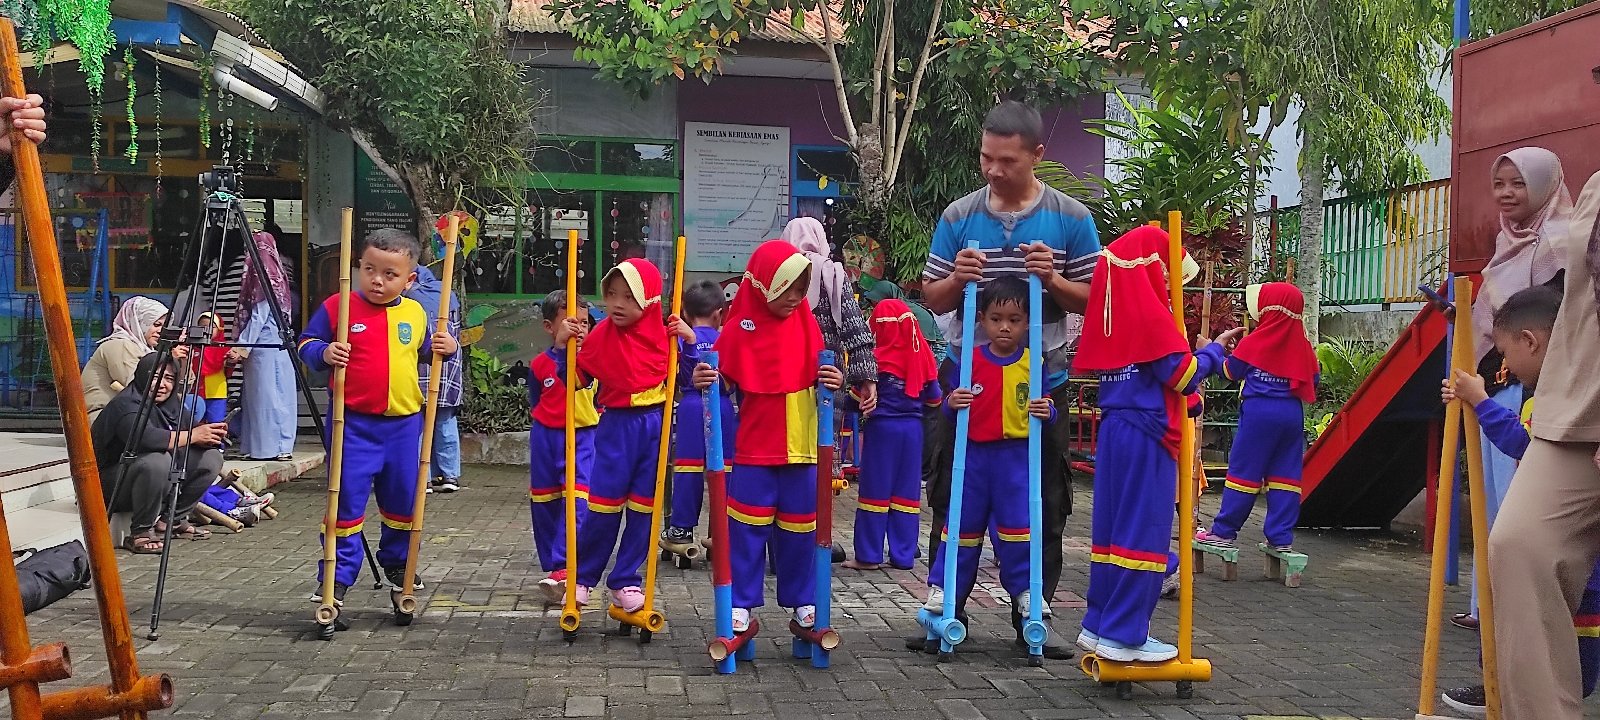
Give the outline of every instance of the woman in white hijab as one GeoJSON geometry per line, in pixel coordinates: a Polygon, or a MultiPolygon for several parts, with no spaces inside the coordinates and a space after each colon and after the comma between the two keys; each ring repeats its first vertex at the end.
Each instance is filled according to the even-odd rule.
{"type": "MultiPolygon", "coordinates": [[[[1561,291],[1566,257],[1560,243],[1570,224],[1574,207],[1559,158],[1553,152],[1541,147],[1519,147],[1499,157],[1492,167],[1492,188],[1500,213],[1494,254],[1482,272],[1482,285],[1472,306],[1478,374],[1486,379],[1492,400],[1520,414],[1525,398],[1521,382],[1504,370],[1502,357],[1494,348],[1491,334],[1493,314],[1512,294],[1537,285],[1549,285],[1561,291]]],[[[1483,446],[1486,496],[1490,524],[1494,521],[1518,463],[1496,449],[1484,436],[1483,446]]],[[[1476,583],[1471,585],[1471,612],[1454,614],[1451,622],[1473,630],[1478,627],[1476,583]]]]}
{"type": "MultiPolygon", "coordinates": [[[[124,301],[112,324],[112,332],[98,343],[95,350],[82,372],[83,385],[91,423],[98,415],[100,410],[132,380],[136,366],[142,357],[154,351],[168,315],[168,309],[160,302],[144,296],[135,296],[124,301]]],[[[176,347],[173,354],[180,359],[187,356],[187,348],[176,347]]]]}

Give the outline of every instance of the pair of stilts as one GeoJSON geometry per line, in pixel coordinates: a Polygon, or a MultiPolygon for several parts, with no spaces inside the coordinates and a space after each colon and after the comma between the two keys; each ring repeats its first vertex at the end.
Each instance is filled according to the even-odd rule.
{"type": "MultiPolygon", "coordinates": [[[[340,619],[341,604],[334,591],[337,550],[334,534],[337,523],[342,473],[345,419],[346,366],[333,369],[332,421],[329,442],[329,477],[324,518],[321,600],[315,612],[319,639],[332,640],[335,631],[347,627],[340,619]]],[[[427,489],[430,481],[432,445],[441,381],[442,358],[435,353],[430,360],[429,386],[425,402],[419,466],[409,533],[409,543],[402,581],[397,588],[391,588],[393,620],[396,625],[409,626],[415,617],[417,602],[415,597],[417,560],[420,550],[427,489]]],[[[339,296],[335,335],[338,343],[348,343],[350,330],[349,313],[351,281],[353,209],[344,207],[341,220],[339,296]]],[[[447,332],[456,248],[460,224],[460,216],[451,213],[442,237],[444,244],[443,290],[435,323],[435,333],[447,332]]]]}

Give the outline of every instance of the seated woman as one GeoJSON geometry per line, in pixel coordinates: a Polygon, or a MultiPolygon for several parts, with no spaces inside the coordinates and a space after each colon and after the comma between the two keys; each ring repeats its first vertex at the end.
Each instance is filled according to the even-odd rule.
{"type": "MultiPolygon", "coordinates": [[[[169,311],[161,302],[144,296],[134,296],[125,300],[113,321],[111,334],[99,341],[91,357],[81,373],[90,421],[94,421],[99,413],[132,379],[135,367],[141,358],[154,352],[169,311]]],[[[187,356],[187,346],[177,346],[173,352],[180,358],[187,356]]]]}
{"type": "Polygon", "coordinates": [[[104,492],[111,498],[111,512],[131,512],[130,531],[123,547],[137,554],[159,554],[163,549],[162,537],[171,518],[159,518],[169,493],[168,478],[177,451],[187,453],[174,517],[178,519],[173,526],[173,536],[203,539],[211,533],[188,522],[187,517],[209,486],[216,480],[224,462],[220,446],[227,437],[226,423],[180,423],[180,418],[193,418],[174,391],[177,364],[157,353],[149,353],[138,361],[130,384],[110,400],[90,428],[104,492]],[[141,423],[140,410],[147,392],[153,394],[151,409],[141,423]],[[131,460],[122,460],[125,448],[135,454],[131,460]]]}

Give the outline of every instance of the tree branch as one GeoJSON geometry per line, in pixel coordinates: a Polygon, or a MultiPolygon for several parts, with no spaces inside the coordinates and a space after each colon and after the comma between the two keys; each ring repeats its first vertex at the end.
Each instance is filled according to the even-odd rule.
{"type": "Polygon", "coordinates": [[[882,120],[882,97],[884,81],[884,70],[888,54],[888,44],[893,34],[892,19],[892,4],[887,4],[880,25],[880,33],[875,51],[872,73],[873,84],[870,114],[870,121],[876,128],[882,120]]]}
{"type": "Polygon", "coordinates": [[[859,144],[859,137],[849,103],[847,87],[844,80],[842,67],[835,47],[833,25],[828,5],[825,1],[819,5],[819,13],[822,19],[824,31],[824,41],[821,45],[831,69],[840,112],[846,129],[848,145],[854,150],[859,144]]]}
{"type": "Polygon", "coordinates": [[[886,146],[886,186],[892,187],[897,178],[899,167],[905,150],[906,142],[910,135],[911,123],[916,110],[921,88],[930,59],[932,47],[937,38],[944,3],[940,0],[935,0],[932,16],[929,26],[912,79],[905,113],[902,119],[904,124],[891,154],[886,146]]]}
{"type": "Polygon", "coordinates": [[[408,184],[403,175],[382,156],[377,150],[365,132],[353,127],[346,129],[355,144],[371,158],[375,166],[398,186],[404,187],[408,184]]]}

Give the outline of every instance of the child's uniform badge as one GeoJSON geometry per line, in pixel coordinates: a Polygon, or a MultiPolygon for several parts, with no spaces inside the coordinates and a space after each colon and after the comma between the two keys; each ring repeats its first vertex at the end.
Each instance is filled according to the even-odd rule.
{"type": "Polygon", "coordinates": [[[398,341],[402,344],[409,344],[412,340],[412,327],[410,323],[401,322],[397,326],[398,341]]]}
{"type": "Polygon", "coordinates": [[[367,328],[364,323],[355,323],[351,325],[350,330],[353,333],[359,333],[364,332],[367,328]]]}
{"type": "Polygon", "coordinates": [[[555,383],[555,378],[551,377],[543,379],[543,387],[547,388],[552,387],[555,383]]]}
{"type": "Polygon", "coordinates": [[[754,331],[756,328],[755,322],[751,319],[747,318],[740,321],[740,327],[746,331],[754,331]]]}
{"type": "Polygon", "coordinates": [[[983,384],[974,384],[971,391],[975,395],[981,394],[984,390],[983,384]]]}

